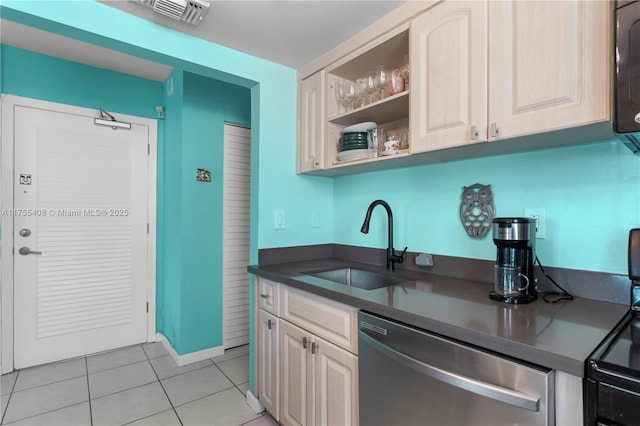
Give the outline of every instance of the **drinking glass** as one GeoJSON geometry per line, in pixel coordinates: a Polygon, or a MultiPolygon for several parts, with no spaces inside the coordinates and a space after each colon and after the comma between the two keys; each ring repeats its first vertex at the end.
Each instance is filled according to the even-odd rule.
{"type": "Polygon", "coordinates": [[[376,101],[377,86],[376,77],[374,72],[370,72],[365,76],[366,86],[366,90],[368,99],[367,103],[372,103],[376,101]]]}
{"type": "Polygon", "coordinates": [[[358,78],[356,81],[356,86],[357,104],[359,107],[363,107],[366,105],[367,91],[367,83],[365,78],[358,78]]]}
{"type": "Polygon", "coordinates": [[[401,74],[404,79],[405,86],[405,90],[409,90],[409,76],[410,72],[409,61],[409,57],[410,56],[406,55],[404,57],[403,64],[400,69],[401,70],[401,74]]]}
{"type": "Polygon", "coordinates": [[[388,70],[383,66],[377,67],[375,72],[380,99],[383,99],[387,97],[389,93],[388,88],[388,70]]]}
{"type": "Polygon", "coordinates": [[[335,93],[336,99],[338,106],[338,113],[345,112],[347,111],[346,98],[346,84],[345,80],[341,79],[335,82],[335,93]],[[342,109],[339,107],[342,106],[342,109]]]}
{"type": "Polygon", "coordinates": [[[347,111],[353,110],[355,101],[357,97],[356,92],[356,82],[346,80],[345,85],[345,96],[347,111]]]}
{"type": "Polygon", "coordinates": [[[400,69],[395,69],[390,72],[389,83],[389,94],[394,95],[403,92],[405,89],[405,81],[400,69]]]}

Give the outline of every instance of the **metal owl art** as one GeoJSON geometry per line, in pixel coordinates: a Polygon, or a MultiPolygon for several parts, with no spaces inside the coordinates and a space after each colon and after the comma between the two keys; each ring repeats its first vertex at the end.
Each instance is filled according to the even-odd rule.
{"type": "Polygon", "coordinates": [[[493,194],[491,190],[491,185],[482,185],[478,183],[463,188],[462,198],[460,208],[460,220],[468,235],[473,238],[482,238],[487,234],[491,226],[495,213],[495,207],[493,201],[493,194]]]}

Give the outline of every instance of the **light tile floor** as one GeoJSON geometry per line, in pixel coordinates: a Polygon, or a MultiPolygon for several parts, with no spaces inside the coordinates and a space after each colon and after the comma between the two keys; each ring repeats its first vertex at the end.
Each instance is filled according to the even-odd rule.
{"type": "Polygon", "coordinates": [[[222,356],[179,367],[174,362],[160,342],[128,347],[100,354],[19,370],[0,377],[1,392],[2,425],[85,426],[119,425],[188,426],[238,425],[257,426],[278,426],[269,415],[255,414],[246,403],[245,394],[248,387],[248,345],[228,350],[222,356]]]}

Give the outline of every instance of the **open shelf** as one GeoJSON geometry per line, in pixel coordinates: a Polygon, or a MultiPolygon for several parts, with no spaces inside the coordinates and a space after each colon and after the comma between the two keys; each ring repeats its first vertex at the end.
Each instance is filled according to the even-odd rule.
{"type": "Polygon", "coordinates": [[[408,117],[409,113],[409,92],[405,91],[375,102],[360,108],[329,118],[331,123],[347,126],[363,122],[371,121],[377,123],[382,123],[391,122],[403,118],[408,117]]]}

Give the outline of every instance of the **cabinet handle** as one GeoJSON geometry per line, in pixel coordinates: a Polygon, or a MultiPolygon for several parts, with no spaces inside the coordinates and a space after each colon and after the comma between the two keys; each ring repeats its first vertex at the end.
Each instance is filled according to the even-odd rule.
{"type": "Polygon", "coordinates": [[[266,299],[270,297],[268,294],[260,294],[260,296],[262,299],[266,299]]]}
{"type": "Polygon", "coordinates": [[[491,136],[492,138],[496,138],[498,137],[499,129],[497,128],[497,124],[496,122],[492,122],[490,126],[490,130],[491,136]]]}
{"type": "Polygon", "coordinates": [[[267,327],[270,331],[272,328],[272,320],[270,319],[268,319],[267,323],[267,327]]]}
{"type": "Polygon", "coordinates": [[[477,140],[478,136],[477,126],[476,125],[472,125],[471,128],[471,140],[473,141],[477,140]]]}
{"type": "Polygon", "coordinates": [[[311,353],[314,354],[316,353],[317,349],[319,349],[319,345],[315,342],[312,342],[311,345],[311,353]]]}
{"type": "Polygon", "coordinates": [[[302,342],[303,348],[306,349],[307,349],[307,337],[303,337],[302,342]]]}

